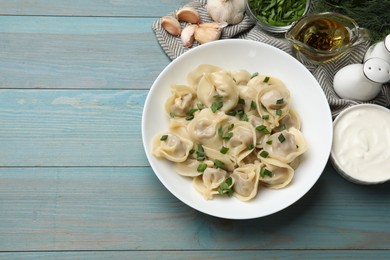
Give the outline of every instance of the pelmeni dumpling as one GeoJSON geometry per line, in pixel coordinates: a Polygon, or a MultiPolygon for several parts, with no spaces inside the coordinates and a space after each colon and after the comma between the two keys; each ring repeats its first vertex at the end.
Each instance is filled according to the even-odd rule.
{"type": "Polygon", "coordinates": [[[247,84],[248,87],[251,87],[257,89],[257,91],[258,91],[263,88],[269,86],[274,87],[272,86],[277,86],[279,85],[284,86],[284,83],[279,79],[275,77],[272,77],[264,75],[259,75],[252,77],[247,84]]]}
{"type": "Polygon", "coordinates": [[[223,125],[228,119],[228,116],[224,113],[220,111],[212,112],[210,108],[204,108],[198,113],[192,121],[188,124],[187,129],[188,133],[195,142],[212,148],[219,149],[222,144],[222,139],[218,135],[218,131],[219,127],[223,125]]]}
{"type": "Polygon", "coordinates": [[[242,201],[247,201],[255,197],[257,193],[259,180],[259,164],[246,164],[235,169],[231,175],[231,176],[234,181],[234,191],[233,195],[242,201]]]}
{"type": "Polygon", "coordinates": [[[175,162],[184,162],[187,158],[190,152],[193,147],[193,142],[187,139],[185,139],[175,134],[171,133],[167,133],[162,135],[157,135],[152,142],[152,150],[153,154],[157,157],[161,157],[165,158],[170,161],[175,162]]]}
{"type": "Polygon", "coordinates": [[[260,158],[262,164],[260,170],[260,176],[259,181],[267,187],[275,189],[279,189],[284,187],[288,185],[291,181],[294,175],[294,169],[288,165],[277,160],[270,158],[260,158]]]}
{"type": "Polygon", "coordinates": [[[251,114],[253,114],[258,115],[256,107],[256,99],[258,91],[255,88],[247,86],[239,86],[239,96],[240,98],[239,102],[241,106],[245,112],[251,112],[251,114]]]}
{"type": "Polygon", "coordinates": [[[206,164],[207,167],[213,167],[214,165],[214,163],[212,161],[208,160],[201,161],[201,162],[196,159],[192,158],[188,158],[187,160],[181,163],[176,163],[175,168],[176,172],[180,175],[190,177],[195,177],[203,174],[203,172],[202,171],[198,171],[198,166],[199,168],[200,163],[202,163],[206,164]]]}
{"type": "Polygon", "coordinates": [[[198,176],[193,179],[193,184],[196,190],[203,195],[205,199],[212,199],[214,195],[219,194],[218,189],[223,182],[228,178],[228,174],[227,171],[219,168],[207,168],[203,173],[202,175],[198,176]]]}
{"type": "Polygon", "coordinates": [[[197,89],[197,95],[200,102],[207,107],[210,107],[221,104],[220,110],[226,112],[232,109],[237,105],[239,97],[237,85],[231,75],[228,71],[221,70],[216,72],[210,73],[205,73],[199,82],[197,89]]]}
{"type": "MultiPolygon", "coordinates": [[[[279,127],[283,125],[283,129],[282,130],[291,128],[292,127],[293,127],[299,130],[301,129],[301,122],[300,118],[298,114],[294,109],[290,108],[289,111],[289,113],[279,121],[279,127]]],[[[278,128],[277,128],[273,131],[278,131],[278,128]]]]}
{"type": "Polygon", "coordinates": [[[234,128],[227,133],[232,134],[230,138],[224,140],[224,146],[229,148],[228,154],[232,156],[236,160],[236,164],[240,165],[241,161],[248,155],[252,152],[256,145],[256,133],[254,127],[248,122],[243,121],[239,121],[234,124],[234,128]]]}
{"type": "Polygon", "coordinates": [[[236,71],[231,71],[231,74],[233,78],[237,85],[246,85],[251,78],[251,74],[246,70],[234,70],[236,71]]]}
{"type": "Polygon", "coordinates": [[[216,72],[222,70],[221,68],[213,65],[207,64],[201,64],[194,70],[190,72],[187,76],[187,81],[190,87],[194,89],[196,91],[200,80],[204,75],[206,73],[211,73],[216,72]]]}
{"type": "Polygon", "coordinates": [[[183,117],[187,116],[189,111],[194,105],[194,101],[196,98],[196,93],[194,90],[187,86],[181,85],[173,85],[171,88],[171,95],[169,99],[167,101],[165,105],[166,112],[172,117],[172,116],[177,117],[175,116],[183,117]]]}
{"type": "Polygon", "coordinates": [[[268,115],[270,121],[274,127],[279,127],[279,120],[288,114],[291,104],[291,99],[289,90],[283,85],[276,85],[274,86],[267,86],[259,90],[257,97],[257,108],[260,115],[264,116],[268,115]]]}
{"type": "Polygon", "coordinates": [[[280,161],[284,163],[290,163],[300,155],[306,151],[307,147],[306,143],[301,132],[293,127],[289,129],[281,131],[282,132],[277,132],[268,137],[263,140],[263,153],[264,151],[269,155],[266,156],[280,161]]]}

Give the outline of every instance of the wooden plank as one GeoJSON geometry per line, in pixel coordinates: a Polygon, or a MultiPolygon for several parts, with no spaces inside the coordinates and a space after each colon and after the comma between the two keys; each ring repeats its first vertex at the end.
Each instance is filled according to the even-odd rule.
{"type": "Polygon", "coordinates": [[[0,168],[0,251],[94,250],[106,250],[169,251],[184,250],[188,251],[201,250],[310,250],[389,250],[390,229],[389,184],[373,186],[359,186],[345,181],[328,166],[317,184],[297,203],[278,213],[263,218],[243,221],[225,220],[209,216],[191,209],[172,196],[161,184],[148,167],[100,168],[89,167],[41,168],[0,168]]]}
{"type": "Polygon", "coordinates": [[[371,259],[389,259],[390,255],[390,251],[376,250],[371,250],[367,251],[363,250],[329,250],[319,252],[315,250],[243,250],[235,251],[228,250],[224,251],[139,251],[125,251],[73,252],[37,252],[15,253],[0,253],[0,259],[10,259],[19,260],[31,259],[29,260],[54,259],[69,260],[74,259],[95,260],[118,259],[157,259],[162,260],[166,259],[171,260],[194,259],[234,260],[241,259],[249,260],[268,259],[272,259],[276,260],[281,259],[285,260],[304,259],[315,259],[319,260],[338,259],[348,260],[371,259]]]}
{"type": "Polygon", "coordinates": [[[148,89],[158,75],[170,61],[159,45],[151,28],[154,18],[109,18],[87,17],[30,17],[0,16],[0,88],[58,88],[109,89],[148,89]]]}
{"type": "Polygon", "coordinates": [[[53,15],[76,16],[131,16],[135,17],[156,16],[161,16],[171,12],[188,3],[190,0],[150,0],[142,1],[141,5],[139,1],[123,0],[85,0],[81,1],[77,0],[58,1],[50,0],[36,0],[32,1],[24,0],[0,0],[0,15],[53,15]]]}
{"type": "Polygon", "coordinates": [[[142,108],[147,94],[146,90],[123,91],[119,90],[24,90],[0,90],[0,166],[143,166],[148,165],[144,152],[141,135],[141,124],[142,108]]]}

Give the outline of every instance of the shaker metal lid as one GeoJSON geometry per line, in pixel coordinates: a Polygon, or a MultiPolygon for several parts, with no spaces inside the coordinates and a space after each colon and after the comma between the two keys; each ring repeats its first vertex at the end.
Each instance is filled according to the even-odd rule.
{"type": "Polygon", "coordinates": [[[366,77],[371,80],[377,83],[385,83],[389,81],[390,81],[390,64],[384,60],[380,58],[371,58],[366,61],[363,65],[363,71],[366,77]]]}

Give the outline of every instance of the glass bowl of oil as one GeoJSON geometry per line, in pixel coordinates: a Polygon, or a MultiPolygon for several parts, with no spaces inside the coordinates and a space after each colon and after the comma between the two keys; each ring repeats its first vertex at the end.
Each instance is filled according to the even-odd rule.
{"type": "Polygon", "coordinates": [[[333,12],[324,12],[322,13],[313,13],[305,15],[296,21],[286,33],[284,37],[292,43],[293,48],[293,52],[297,59],[301,61],[309,61],[313,63],[324,63],[334,59],[340,55],[350,50],[353,46],[369,40],[368,32],[366,28],[359,27],[355,20],[347,16],[333,12]]]}

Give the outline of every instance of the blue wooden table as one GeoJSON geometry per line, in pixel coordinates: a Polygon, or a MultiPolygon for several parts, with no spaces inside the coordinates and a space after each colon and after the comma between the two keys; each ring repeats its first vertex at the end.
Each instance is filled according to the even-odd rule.
{"type": "Polygon", "coordinates": [[[374,186],[359,186],[346,181],[328,164],[316,185],[297,203],[280,212],[263,218],[241,221],[215,218],[196,211],[176,199],[159,181],[149,166],[141,142],[141,121],[143,105],[149,89],[156,77],[170,61],[160,47],[151,29],[153,21],[187,3],[187,0],[82,0],[55,1],[51,0],[0,0],[0,259],[127,259],[195,259],[390,259],[390,183],[374,186]]]}

